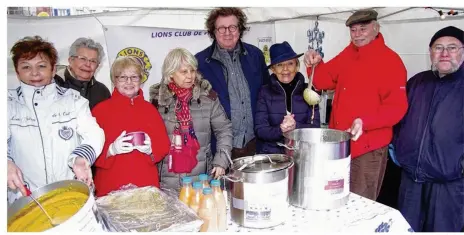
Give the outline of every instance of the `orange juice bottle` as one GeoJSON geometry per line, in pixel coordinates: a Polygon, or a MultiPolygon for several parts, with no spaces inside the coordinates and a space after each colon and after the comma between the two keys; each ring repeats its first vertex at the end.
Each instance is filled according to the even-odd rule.
{"type": "Polygon", "coordinates": [[[202,183],[204,189],[205,188],[209,188],[210,186],[208,182],[208,175],[206,174],[200,174],[198,177],[200,182],[202,183]]]}
{"type": "Polygon", "coordinates": [[[194,182],[193,185],[194,192],[190,199],[189,206],[192,210],[194,210],[198,215],[198,212],[200,205],[202,197],[202,186],[201,182],[197,181],[198,182],[194,182]]]}
{"type": "Polygon", "coordinates": [[[211,188],[204,188],[203,191],[203,197],[201,201],[199,210],[198,215],[203,221],[203,223],[200,228],[200,232],[218,232],[217,221],[217,209],[214,197],[213,197],[211,188]]]}
{"type": "Polygon", "coordinates": [[[225,198],[222,190],[220,186],[220,181],[218,180],[212,180],[211,183],[212,190],[213,192],[213,196],[215,200],[217,208],[218,214],[217,218],[218,224],[218,231],[221,232],[225,232],[227,227],[227,222],[226,205],[225,198]]]}
{"type": "Polygon", "coordinates": [[[182,178],[182,180],[183,186],[182,186],[179,197],[179,200],[183,202],[188,206],[189,204],[190,199],[194,192],[192,186],[192,178],[188,176],[186,176],[182,178]]]}

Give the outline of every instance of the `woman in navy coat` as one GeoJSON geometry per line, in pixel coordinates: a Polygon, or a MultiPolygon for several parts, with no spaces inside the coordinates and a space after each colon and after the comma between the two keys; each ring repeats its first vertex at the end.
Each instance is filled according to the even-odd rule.
{"type": "Polygon", "coordinates": [[[261,89],[258,97],[257,110],[255,117],[255,133],[258,139],[260,147],[257,153],[266,154],[276,154],[285,153],[285,148],[278,146],[276,142],[284,143],[284,138],[283,134],[295,129],[304,128],[320,128],[319,106],[310,106],[303,100],[303,92],[307,85],[304,81],[304,76],[299,72],[299,62],[298,58],[304,54],[296,54],[287,41],[282,43],[278,43],[271,46],[270,51],[271,63],[269,67],[272,71],[271,80],[270,84],[264,85],[261,89]]]}

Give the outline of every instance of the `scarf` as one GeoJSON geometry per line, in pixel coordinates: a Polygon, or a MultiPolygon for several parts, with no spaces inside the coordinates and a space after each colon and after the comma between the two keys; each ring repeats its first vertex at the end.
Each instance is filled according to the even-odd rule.
{"type": "Polygon", "coordinates": [[[170,156],[168,167],[168,171],[176,173],[190,173],[197,164],[198,163],[197,156],[200,146],[194,131],[192,117],[190,113],[189,103],[193,95],[193,87],[188,89],[178,87],[175,83],[171,82],[168,85],[169,89],[175,94],[176,98],[175,112],[177,123],[173,131],[173,139],[171,147],[170,156]]]}

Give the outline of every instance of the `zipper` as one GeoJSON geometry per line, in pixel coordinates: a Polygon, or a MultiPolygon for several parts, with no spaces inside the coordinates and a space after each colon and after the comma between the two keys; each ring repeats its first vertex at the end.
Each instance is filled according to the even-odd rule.
{"type": "Polygon", "coordinates": [[[34,93],[32,99],[32,105],[33,109],[37,122],[39,130],[39,133],[41,138],[42,150],[44,162],[45,170],[45,174],[46,184],[48,184],[48,172],[46,158],[46,154],[45,154],[43,138],[41,129],[38,117],[35,109],[34,100],[36,94],[36,90],[34,90],[34,93]]]}
{"type": "MultiPolygon", "coordinates": [[[[281,87],[284,92],[285,96],[285,110],[287,113],[288,109],[287,104],[287,99],[286,92],[282,85],[281,85],[279,81],[277,81],[278,85],[281,87]]],[[[290,112],[291,113],[292,113],[293,107],[293,98],[292,100],[293,94],[300,81],[297,81],[297,85],[296,83],[295,87],[291,93],[291,98],[290,96],[291,102],[291,107],[292,105],[290,112]]]]}
{"type": "Polygon", "coordinates": [[[431,112],[434,99],[437,92],[437,88],[438,89],[440,88],[435,87],[433,96],[432,97],[431,104],[429,108],[428,113],[426,120],[426,124],[424,128],[420,144],[418,158],[416,164],[417,165],[416,168],[414,175],[415,179],[413,180],[416,182],[418,182],[418,177],[417,177],[420,161],[421,156],[423,151],[423,146],[427,129],[429,125],[429,119],[431,115],[430,114],[431,112]]]}

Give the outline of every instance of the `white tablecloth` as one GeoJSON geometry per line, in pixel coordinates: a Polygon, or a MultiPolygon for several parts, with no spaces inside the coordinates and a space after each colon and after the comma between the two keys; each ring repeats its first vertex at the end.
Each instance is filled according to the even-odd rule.
{"type": "Polygon", "coordinates": [[[375,232],[391,232],[396,233],[413,232],[408,223],[398,210],[392,208],[360,196],[356,194],[350,193],[348,203],[344,206],[337,209],[320,211],[316,210],[306,210],[291,206],[289,215],[284,224],[275,227],[263,229],[254,229],[242,227],[231,221],[229,208],[227,209],[228,215],[228,225],[227,232],[264,232],[271,231],[288,233],[289,232],[302,232],[306,233],[313,232],[366,232],[370,233],[375,232]]]}

